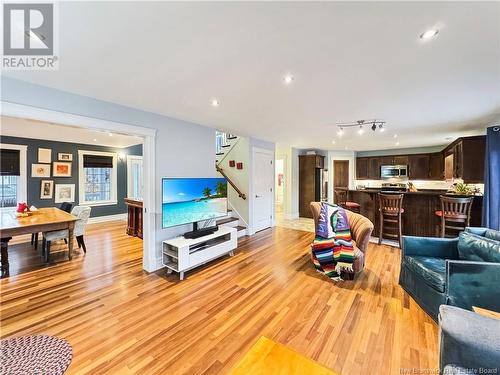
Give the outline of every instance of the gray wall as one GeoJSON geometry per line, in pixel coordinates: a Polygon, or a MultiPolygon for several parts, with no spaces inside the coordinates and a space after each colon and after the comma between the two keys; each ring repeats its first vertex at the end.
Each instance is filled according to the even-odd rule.
{"type": "MultiPolygon", "coordinates": [[[[356,155],[357,157],[374,156],[396,155],[415,154],[440,152],[448,145],[441,145],[439,146],[419,147],[415,148],[411,148],[391,149],[385,150],[363,151],[358,151],[356,155]]],[[[452,141],[449,142],[452,143],[452,141]]]]}
{"type": "MultiPolygon", "coordinates": [[[[22,138],[5,136],[0,136],[0,143],[24,145],[27,145],[27,200],[29,205],[33,205],[37,207],[51,207],[55,206],[54,199],[40,199],[40,185],[42,179],[54,180],[54,184],[75,184],[75,200],[74,205],[78,205],[79,199],[78,156],[78,150],[86,150],[108,152],[114,152],[119,154],[132,155],[142,155],[142,144],[136,145],[126,148],[116,148],[86,144],[69,143],[44,140],[22,138]],[[52,150],[52,162],[58,161],[58,153],[71,153],[73,156],[71,177],[57,177],[43,178],[31,177],[31,165],[38,162],[38,148],[46,148],[52,150]]],[[[117,160],[117,199],[118,203],[113,205],[99,206],[92,207],[91,217],[95,217],[125,213],[127,211],[124,203],[124,199],[127,195],[127,160],[117,160]]]]}
{"type": "MultiPolygon", "coordinates": [[[[1,81],[3,101],[99,119],[157,129],[154,160],[155,166],[155,204],[148,214],[155,215],[155,223],[156,265],[145,264],[146,270],[151,272],[161,267],[161,244],[163,240],[179,235],[191,229],[191,225],[187,225],[165,229],[161,228],[161,204],[162,200],[161,187],[161,177],[218,177],[214,167],[215,163],[215,129],[153,113],[140,110],[71,93],[2,76],[1,81]]],[[[135,90],[134,86],[130,86],[129,90],[135,90]]]]}

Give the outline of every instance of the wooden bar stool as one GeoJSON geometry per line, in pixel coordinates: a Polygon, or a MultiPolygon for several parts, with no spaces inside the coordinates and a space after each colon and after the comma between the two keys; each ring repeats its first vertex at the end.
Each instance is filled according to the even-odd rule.
{"type": "Polygon", "coordinates": [[[404,209],[402,208],[403,194],[384,194],[378,193],[379,201],[379,239],[378,244],[380,245],[384,236],[398,239],[399,247],[401,247],[402,229],[402,219],[401,215],[404,213],[404,209]],[[387,229],[398,232],[396,233],[383,231],[387,229]]]}
{"type": "Polygon", "coordinates": [[[334,190],[335,199],[335,203],[340,206],[351,211],[358,213],[360,213],[360,206],[358,203],[349,201],[347,199],[347,193],[348,193],[347,189],[338,189],[338,188],[334,190]]]}
{"type": "Polygon", "coordinates": [[[453,197],[441,195],[440,197],[441,205],[441,210],[435,211],[435,213],[440,219],[440,226],[439,224],[440,235],[443,239],[446,235],[446,229],[450,229],[456,231],[461,231],[470,225],[471,210],[474,197],[453,197]]]}

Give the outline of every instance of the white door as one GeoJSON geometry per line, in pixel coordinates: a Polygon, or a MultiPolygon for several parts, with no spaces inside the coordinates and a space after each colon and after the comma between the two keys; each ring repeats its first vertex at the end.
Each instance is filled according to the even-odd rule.
{"type": "Polygon", "coordinates": [[[127,155],[127,171],[128,175],[127,182],[127,197],[129,198],[141,200],[143,199],[143,171],[142,173],[143,165],[143,160],[142,156],[127,155]]]}
{"type": "Polygon", "coordinates": [[[273,162],[274,156],[271,151],[261,150],[254,149],[253,156],[253,203],[253,230],[256,232],[271,227],[273,220],[273,208],[274,194],[273,190],[274,184],[274,167],[273,162]]]}

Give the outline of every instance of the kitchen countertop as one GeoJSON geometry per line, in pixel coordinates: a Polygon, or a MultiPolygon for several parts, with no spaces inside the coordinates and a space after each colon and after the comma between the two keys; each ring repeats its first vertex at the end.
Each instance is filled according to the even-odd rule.
{"type": "MultiPolygon", "coordinates": [[[[453,194],[447,194],[447,190],[432,190],[428,189],[428,190],[423,189],[415,192],[405,191],[399,193],[402,193],[406,195],[455,195],[453,194]]],[[[364,189],[349,189],[350,192],[360,192],[371,193],[375,194],[381,192],[382,188],[368,188],[364,189]]],[[[482,195],[476,195],[474,196],[482,197],[482,195]]],[[[395,192],[393,193],[397,193],[399,192],[395,192]]]]}

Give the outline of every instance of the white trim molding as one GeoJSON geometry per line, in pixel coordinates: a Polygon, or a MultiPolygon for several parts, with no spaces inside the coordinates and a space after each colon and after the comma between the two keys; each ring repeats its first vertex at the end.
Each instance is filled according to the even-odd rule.
{"type": "Polygon", "coordinates": [[[78,150],[78,162],[79,184],[79,204],[87,206],[94,206],[117,205],[117,153],[108,152],[104,152],[85,150],[78,150]],[[85,172],[83,164],[84,155],[108,156],[112,157],[112,161],[113,165],[111,177],[111,196],[109,200],[101,201],[85,201],[85,172]]]}
{"type": "Polygon", "coordinates": [[[27,202],[27,150],[28,146],[26,145],[9,144],[1,143],[0,146],[1,149],[11,149],[20,151],[20,171],[19,182],[17,185],[17,191],[16,193],[18,202],[27,202]]]}
{"type": "Polygon", "coordinates": [[[127,213],[121,213],[123,214],[118,214],[102,216],[93,217],[89,218],[88,222],[89,224],[105,222],[114,221],[126,221],[127,219],[127,213]]]}

